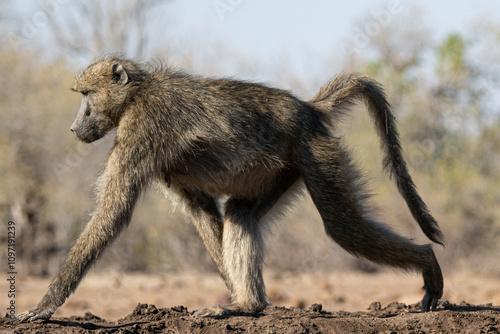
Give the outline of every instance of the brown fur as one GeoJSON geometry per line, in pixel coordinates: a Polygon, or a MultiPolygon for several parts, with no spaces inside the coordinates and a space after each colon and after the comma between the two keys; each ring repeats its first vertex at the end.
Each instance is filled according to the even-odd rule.
{"type": "Polygon", "coordinates": [[[340,75],[327,85],[309,102],[300,101],[288,92],[257,84],[220,79],[207,79],[169,70],[160,66],[145,65],[116,57],[108,57],[91,64],[75,82],[73,89],[83,94],[82,105],[71,129],[80,140],[90,142],[100,139],[110,130],[117,127],[115,139],[104,171],[98,181],[98,204],[88,224],[43,298],[36,308],[19,315],[18,320],[48,319],[75,289],[90,267],[128,224],[138,196],[151,182],[159,185],[168,193],[175,193],[198,230],[233,297],[233,304],[197,311],[196,316],[257,312],[269,305],[262,276],[262,266],[264,255],[264,217],[272,216],[288,195],[297,189],[297,184],[303,181],[323,219],[327,234],[352,254],[386,265],[422,272],[426,292],[422,304],[423,312],[433,308],[442,294],[443,284],[441,271],[430,245],[417,245],[370,218],[366,203],[367,196],[361,178],[340,139],[331,134],[340,119],[358,99],[366,101],[381,140],[385,166],[394,178],[413,215],[429,239],[442,244],[444,240],[437,224],[416,191],[403,158],[393,115],[381,88],[375,81],[360,75],[340,75]],[[218,203],[222,195],[229,196],[220,210],[218,203]]]}

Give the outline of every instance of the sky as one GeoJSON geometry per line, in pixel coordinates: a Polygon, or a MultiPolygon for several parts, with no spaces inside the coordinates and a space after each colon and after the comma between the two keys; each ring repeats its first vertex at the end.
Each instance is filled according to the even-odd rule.
{"type": "Polygon", "coordinates": [[[407,14],[421,7],[425,21],[434,29],[437,37],[452,31],[464,31],[469,23],[489,17],[500,22],[500,2],[491,0],[467,1],[431,1],[427,0],[405,1],[345,1],[313,0],[307,1],[287,0],[210,0],[208,1],[174,1],[169,4],[171,12],[176,13],[175,24],[184,31],[191,31],[201,33],[210,33],[226,40],[230,43],[251,53],[262,47],[275,52],[284,46],[294,45],[299,48],[305,46],[321,52],[331,48],[335,41],[339,42],[353,33],[353,22],[373,12],[392,11],[394,16],[407,14]],[[325,42],[330,45],[325,48],[325,42]]]}
{"type": "MultiPolygon", "coordinates": [[[[352,1],[320,0],[303,1],[299,0],[198,0],[186,1],[174,0],[166,6],[170,14],[166,19],[166,26],[177,45],[189,44],[195,47],[196,53],[207,55],[216,52],[218,45],[222,44],[234,54],[243,55],[247,62],[267,65],[242,74],[251,80],[266,81],[273,76],[265,73],[270,64],[304,79],[307,75],[323,81],[340,71],[348,59],[347,47],[363,44],[363,34],[368,35],[376,33],[380,25],[405,24],[405,18],[421,17],[421,23],[414,26],[417,31],[427,28],[431,38],[436,44],[449,34],[457,32],[470,35],[469,29],[480,22],[492,21],[500,26],[500,1],[486,0],[468,1],[392,0],[370,1],[366,0],[352,1]],[[333,65],[326,74],[324,65],[328,60],[333,65]],[[282,63],[292,68],[282,69],[282,63]]],[[[242,73],[241,68],[233,67],[219,75],[234,75],[236,71],[242,73]]],[[[222,54],[219,59],[209,61],[228,62],[222,54]]]]}
{"type": "MultiPolygon", "coordinates": [[[[362,47],[366,40],[378,32],[381,25],[396,25],[406,18],[421,17],[421,22],[415,24],[414,29],[423,31],[423,27],[428,27],[432,38],[436,42],[453,32],[467,33],[469,29],[479,22],[491,21],[500,26],[500,1],[488,0],[465,1],[449,0],[438,1],[424,0],[405,1],[401,0],[357,1],[316,0],[170,0],[166,5],[158,7],[155,11],[157,25],[150,39],[158,40],[160,44],[165,44],[164,50],[168,50],[170,44],[190,50],[202,59],[206,56],[208,62],[227,62],[229,57],[239,55],[245,58],[247,62],[255,64],[272,64],[290,66],[290,71],[302,75],[316,71],[324,71],[324,67],[315,67],[315,63],[320,63],[333,58],[341,65],[350,56],[348,51],[355,47],[364,52],[362,47]],[[220,54],[224,50],[231,50],[231,55],[220,54]],[[207,57],[211,54],[219,55],[218,59],[207,57]],[[225,49],[219,49],[222,44],[225,49]]],[[[14,3],[21,8],[21,20],[29,22],[34,20],[38,11],[49,3],[59,3],[62,7],[71,0],[22,0],[14,3]]],[[[262,67],[259,73],[255,73],[256,79],[266,79],[262,67]]],[[[226,75],[239,69],[228,67],[226,75]]],[[[332,72],[342,70],[336,67],[332,72]]]]}
{"type": "Polygon", "coordinates": [[[421,9],[424,23],[432,29],[433,38],[439,39],[451,32],[464,32],[474,23],[488,19],[500,23],[500,1],[487,0],[467,1],[439,1],[421,0],[411,1],[395,0],[373,1],[342,1],[320,0],[301,1],[297,0],[210,0],[206,1],[174,1],[169,5],[171,13],[175,13],[174,26],[184,34],[190,34],[204,37],[200,42],[211,43],[211,39],[219,39],[243,53],[257,57],[277,57],[283,52],[294,54],[304,53],[304,50],[325,57],[333,53],[340,53],[342,45],[351,41],[356,35],[356,27],[360,26],[369,29],[368,23],[373,23],[395,22],[398,16],[405,17],[421,9]],[[382,18],[384,13],[390,12],[389,20],[377,22],[377,17],[382,18]],[[370,19],[364,24],[355,24],[364,18],[370,19]]]}

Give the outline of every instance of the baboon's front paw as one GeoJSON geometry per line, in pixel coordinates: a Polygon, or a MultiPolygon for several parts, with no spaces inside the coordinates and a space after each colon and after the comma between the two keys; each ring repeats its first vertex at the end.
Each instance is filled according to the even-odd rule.
{"type": "Polygon", "coordinates": [[[50,318],[52,316],[53,312],[53,311],[39,307],[36,307],[36,308],[29,310],[19,314],[16,318],[17,321],[22,322],[26,322],[24,321],[30,322],[38,319],[42,319],[46,320],[50,318]]]}
{"type": "Polygon", "coordinates": [[[232,303],[234,304],[230,304],[222,306],[219,305],[212,307],[201,309],[193,313],[192,317],[227,317],[231,316],[244,314],[255,313],[261,311],[265,306],[261,308],[250,308],[236,303],[232,303]]]}
{"type": "MultiPolygon", "coordinates": [[[[194,317],[204,317],[219,316],[226,315],[226,314],[222,314],[226,311],[226,309],[219,305],[211,307],[201,309],[197,311],[196,311],[191,315],[194,317]]],[[[227,314],[227,315],[231,315],[229,314],[227,314]]]]}

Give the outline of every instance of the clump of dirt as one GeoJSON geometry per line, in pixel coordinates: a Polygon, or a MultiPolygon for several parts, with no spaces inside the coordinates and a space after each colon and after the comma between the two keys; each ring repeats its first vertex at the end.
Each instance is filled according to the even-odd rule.
{"type": "Polygon", "coordinates": [[[80,316],[74,316],[67,318],[53,318],[48,321],[38,320],[32,323],[13,324],[8,317],[0,318],[0,333],[51,333],[64,332],[87,333],[272,333],[285,333],[500,333],[500,308],[492,305],[473,305],[463,302],[458,305],[441,300],[435,312],[420,313],[420,304],[407,305],[402,303],[394,302],[383,308],[379,302],[372,303],[366,311],[352,312],[339,311],[335,312],[324,311],[321,304],[314,304],[308,309],[277,307],[268,307],[262,313],[228,317],[194,318],[186,307],[159,308],[151,304],[138,304],[130,314],[115,322],[109,322],[90,313],[80,316]]]}

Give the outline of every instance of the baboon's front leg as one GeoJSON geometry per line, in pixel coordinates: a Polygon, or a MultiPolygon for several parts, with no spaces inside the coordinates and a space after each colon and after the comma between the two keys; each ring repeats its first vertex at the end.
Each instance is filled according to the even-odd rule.
{"type": "Polygon", "coordinates": [[[259,211],[259,204],[250,201],[240,200],[232,198],[226,204],[226,209],[224,221],[224,228],[222,241],[224,268],[233,287],[232,292],[233,303],[228,305],[209,308],[200,310],[193,315],[198,316],[229,315],[262,311],[270,303],[266,294],[262,274],[262,266],[264,254],[264,243],[260,224],[254,213],[259,211]]]}
{"type": "Polygon", "coordinates": [[[117,166],[112,163],[113,155],[108,159],[108,165],[101,179],[104,183],[100,193],[98,206],[91,219],[73,247],[59,272],[49,286],[48,290],[36,307],[18,315],[17,320],[22,321],[32,321],[38,319],[49,319],[59,306],[63,304],[70,294],[74,292],[78,285],[93,263],[98,259],[105,249],[129,223],[132,211],[140,191],[140,184],[145,182],[141,176],[134,174],[132,170],[120,170],[125,164],[117,166]]]}
{"type": "Polygon", "coordinates": [[[222,244],[223,226],[223,222],[221,214],[217,207],[215,199],[204,192],[196,191],[182,190],[181,193],[184,196],[187,203],[187,213],[197,229],[208,251],[216,265],[228,289],[232,292],[232,285],[223,264],[222,244]]]}
{"type": "Polygon", "coordinates": [[[262,273],[262,269],[264,254],[264,242],[262,217],[273,207],[287,190],[293,193],[295,189],[290,189],[300,176],[297,169],[292,168],[283,171],[275,180],[274,184],[270,184],[268,193],[258,199],[248,199],[230,198],[226,203],[222,239],[223,266],[232,286],[232,294],[233,304],[202,309],[194,313],[194,316],[210,316],[231,315],[245,313],[252,313],[261,311],[270,304],[265,289],[262,273]]]}

